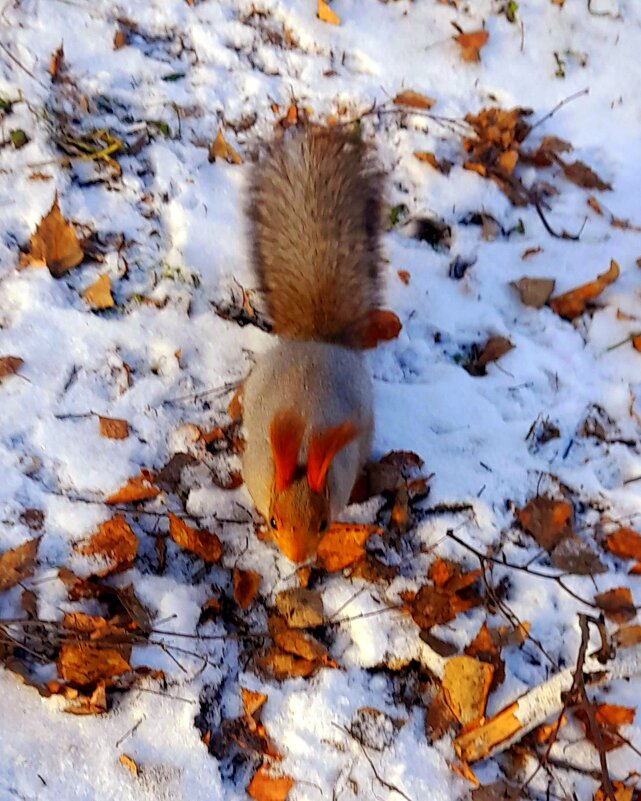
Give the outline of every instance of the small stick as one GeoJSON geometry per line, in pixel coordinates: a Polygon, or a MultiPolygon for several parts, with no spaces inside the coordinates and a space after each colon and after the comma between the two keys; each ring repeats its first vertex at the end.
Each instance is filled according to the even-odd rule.
{"type": "Polygon", "coordinates": [[[553,116],[564,106],[582,96],[589,94],[589,89],[587,87],[567,97],[562,100],[540,119],[533,124],[528,132],[528,136],[534,130],[553,116]]]}

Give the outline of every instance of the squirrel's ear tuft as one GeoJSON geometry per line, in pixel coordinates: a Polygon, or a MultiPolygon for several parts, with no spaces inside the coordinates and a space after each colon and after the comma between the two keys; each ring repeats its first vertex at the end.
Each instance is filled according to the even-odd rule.
{"type": "Polygon", "coordinates": [[[352,422],[347,421],[337,426],[326,429],[312,436],[309,443],[307,467],[307,479],[310,489],[314,492],[319,493],[323,491],[330,466],[333,458],[357,436],[358,430],[352,422]]]}
{"type": "Polygon", "coordinates": [[[282,492],[293,482],[295,476],[300,448],[304,432],[305,425],[299,414],[292,409],[279,411],[274,417],[270,426],[270,440],[275,470],[275,485],[277,491],[282,492]]]}

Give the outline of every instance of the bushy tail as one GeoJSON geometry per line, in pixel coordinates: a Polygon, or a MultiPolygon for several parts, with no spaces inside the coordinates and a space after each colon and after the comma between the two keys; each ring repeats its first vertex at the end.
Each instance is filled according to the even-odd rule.
{"type": "Polygon", "coordinates": [[[265,295],[275,332],[284,338],[296,340],[317,340],[359,347],[367,328],[369,311],[378,306],[381,279],[380,232],[382,177],[366,145],[337,129],[315,129],[274,144],[265,159],[256,166],[250,191],[250,209],[255,267],[265,295]]]}

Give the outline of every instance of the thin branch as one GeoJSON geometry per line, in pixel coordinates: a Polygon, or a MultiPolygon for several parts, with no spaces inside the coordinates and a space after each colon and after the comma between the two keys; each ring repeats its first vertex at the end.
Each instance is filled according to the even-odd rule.
{"type": "Polygon", "coordinates": [[[528,136],[534,130],[553,116],[563,107],[569,103],[581,97],[589,94],[589,88],[586,88],[570,95],[562,100],[547,113],[531,126],[528,132],[528,136]]]}

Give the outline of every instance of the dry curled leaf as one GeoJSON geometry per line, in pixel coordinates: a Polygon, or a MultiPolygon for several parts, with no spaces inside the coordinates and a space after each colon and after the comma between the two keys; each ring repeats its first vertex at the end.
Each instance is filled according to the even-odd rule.
{"type": "Polygon", "coordinates": [[[366,349],[370,349],[376,347],[379,343],[392,340],[398,337],[402,328],[402,324],[396,314],[390,310],[376,309],[369,312],[367,329],[362,337],[361,346],[366,349]]]}
{"type": "Polygon", "coordinates": [[[181,519],[169,511],[169,532],[172,539],[178,546],[196,555],[208,564],[215,564],[220,560],[222,553],[222,546],[220,540],[216,534],[208,531],[194,529],[188,525],[181,519]]]}
{"type": "Polygon", "coordinates": [[[418,92],[411,90],[405,90],[394,97],[393,102],[395,105],[406,106],[423,110],[429,110],[435,104],[435,100],[418,92]]]}
{"type": "Polygon", "coordinates": [[[299,629],[291,629],[284,627],[280,627],[280,630],[273,630],[272,637],[275,644],[283,652],[299,657],[308,661],[317,662],[329,665],[334,665],[329,658],[327,648],[315,638],[308,633],[299,629]]]}
{"type": "Polygon", "coordinates": [[[238,568],[234,568],[233,575],[234,599],[241,609],[247,609],[253,602],[259,590],[261,578],[260,574],[252,570],[242,570],[238,568]]]}
{"type": "Polygon", "coordinates": [[[556,161],[561,167],[566,178],[573,183],[583,188],[601,191],[608,191],[612,189],[612,185],[604,181],[589,167],[581,161],[575,161],[571,163],[564,162],[557,156],[556,161]]]}
{"type": "Polygon", "coordinates": [[[161,492],[155,485],[155,474],[151,471],[143,469],[139,474],[131,479],[116,492],[105,499],[105,503],[111,505],[127,503],[150,499],[155,497],[161,492]]]}
{"type": "Polygon", "coordinates": [[[125,754],[121,754],[119,758],[119,763],[128,770],[134,777],[138,777],[138,767],[136,763],[132,758],[125,754]]]}
{"type": "Polygon", "coordinates": [[[90,696],[81,696],[74,699],[64,708],[64,712],[77,715],[102,714],[107,713],[107,699],[105,682],[100,680],[90,696]]]}
{"type": "Polygon", "coordinates": [[[272,775],[266,765],[262,765],[255,774],[247,788],[247,795],[255,801],[285,801],[291,789],[295,783],[291,777],[284,775],[272,775]]]}
{"type": "Polygon", "coordinates": [[[5,552],[0,555],[0,592],[8,590],[33,574],[35,566],[38,545],[40,538],[38,537],[27,541],[21,545],[5,552]]]}
{"type": "Polygon", "coordinates": [[[231,164],[237,165],[242,164],[242,159],[235,149],[225,141],[222,130],[219,130],[215,139],[210,146],[208,156],[209,162],[215,162],[217,158],[223,160],[231,164]]]}
{"type": "Polygon", "coordinates": [[[628,626],[622,626],[617,630],[613,636],[613,642],[617,647],[624,648],[631,647],[640,643],[641,643],[641,625],[630,625],[628,626]]]}
{"type": "Polygon", "coordinates": [[[636,613],[636,609],[634,605],[631,592],[628,587],[618,587],[595,596],[595,601],[599,608],[603,610],[605,616],[617,623],[624,623],[635,617],[636,613]]]}
{"type": "Polygon", "coordinates": [[[605,544],[608,551],[616,556],[625,559],[634,559],[641,562],[641,535],[635,531],[627,527],[622,527],[613,533],[608,535],[605,540],[605,544]]]}
{"type": "Polygon", "coordinates": [[[19,369],[24,362],[20,357],[10,356],[0,357],[0,382],[7,376],[16,374],[19,369]]]}
{"type": "Polygon", "coordinates": [[[329,6],[326,0],[317,0],[317,16],[320,20],[333,25],[340,25],[340,18],[329,6]]]}
{"type": "Polygon", "coordinates": [[[480,61],[480,50],[487,42],[489,38],[489,32],[484,30],[481,30],[470,33],[461,33],[453,38],[461,48],[461,56],[464,61],[469,62],[476,62],[480,61]]]}
{"type": "Polygon", "coordinates": [[[98,681],[108,682],[115,677],[131,671],[131,666],[118,650],[99,647],[83,643],[64,643],[61,649],[57,664],[58,673],[63,680],[80,687],[91,685],[98,681]]]}
{"type": "Polygon", "coordinates": [[[320,543],[317,552],[317,560],[320,566],[328,572],[336,572],[352,565],[361,560],[365,554],[365,544],[369,536],[375,533],[382,533],[378,527],[373,525],[344,523],[333,523],[328,526],[327,532],[320,543]]]}
{"type": "Polygon", "coordinates": [[[115,304],[111,291],[111,282],[110,278],[107,274],[103,274],[93,283],[82,292],[82,297],[93,310],[102,310],[112,308],[115,304]]]}
{"type": "Polygon", "coordinates": [[[524,507],[517,511],[517,518],[522,528],[532,536],[542,548],[551,552],[560,542],[570,534],[571,528],[572,506],[564,501],[558,501],[545,496],[537,496],[524,507]]]}
{"type": "Polygon", "coordinates": [[[324,664],[320,662],[307,660],[286,652],[276,647],[273,647],[266,650],[257,660],[257,664],[260,669],[277,680],[281,681],[291,678],[301,677],[306,678],[312,675],[320,669],[324,664]]]}
{"type": "Polygon", "coordinates": [[[468,656],[454,656],[446,662],[442,685],[447,703],[457,719],[465,726],[472,724],[483,717],[494,672],[494,666],[468,656]]]}
{"type": "Polygon", "coordinates": [[[428,630],[433,626],[449,622],[459,614],[479,605],[482,601],[474,586],[481,573],[480,569],[463,573],[460,566],[447,560],[437,560],[430,570],[429,576],[435,585],[425,585],[413,596],[404,595],[403,599],[408,603],[409,610],[414,620],[421,629],[428,630]]]}
{"type": "MultiPolygon", "coordinates": [[[[636,789],[634,785],[625,785],[624,782],[618,781],[613,781],[611,782],[614,792],[614,797],[615,801],[632,801],[636,796],[636,789]]],[[[601,785],[597,790],[594,796],[594,801],[611,801],[611,796],[601,785]]]]}
{"type": "Polygon", "coordinates": [[[99,430],[102,437],[121,440],[127,438],[129,434],[129,429],[128,422],[123,419],[110,418],[99,416],[99,430]]]}
{"type": "Polygon", "coordinates": [[[64,61],[64,52],[62,44],[52,55],[50,61],[48,70],[53,82],[56,82],[62,72],[64,61]]]}
{"type": "Polygon", "coordinates": [[[107,562],[107,566],[95,572],[94,575],[102,577],[118,571],[125,570],[133,564],[138,548],[138,540],[122,515],[118,515],[102,523],[95,534],[89,539],[87,543],[78,547],[78,552],[85,556],[97,556],[107,562]]]}
{"type": "Polygon", "coordinates": [[[554,279],[522,277],[519,281],[510,283],[518,293],[523,304],[538,309],[543,307],[548,301],[554,291],[555,283],[554,279]]]}
{"type": "Polygon", "coordinates": [[[612,260],[608,271],[600,275],[593,281],[580,286],[570,291],[551,299],[549,304],[553,311],[563,318],[571,320],[583,313],[588,302],[596,298],[604,289],[618,278],[620,273],[619,267],[616,261],[612,260]]]}
{"type": "Polygon", "coordinates": [[[512,344],[507,338],[500,336],[493,336],[489,338],[476,357],[464,365],[465,370],[471,375],[478,377],[486,375],[486,369],[488,364],[496,361],[514,348],[512,344]]]}
{"type": "Polygon", "coordinates": [[[22,258],[20,266],[46,266],[53,277],[58,278],[81,263],[84,257],[84,253],[72,225],[65,220],[59,208],[57,193],[52,207],[39,224],[30,241],[30,251],[22,258]]]}
{"type": "Polygon", "coordinates": [[[319,591],[300,587],[283,591],[277,594],[275,600],[275,606],[280,616],[284,619],[290,628],[309,628],[323,625],[325,620],[322,597],[319,591]]]}
{"type": "Polygon", "coordinates": [[[265,694],[249,690],[241,686],[241,698],[244,712],[248,719],[256,722],[258,713],[269,697],[265,694]]]}

